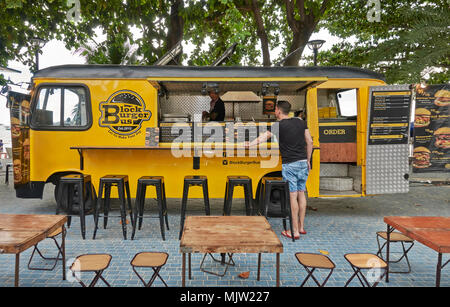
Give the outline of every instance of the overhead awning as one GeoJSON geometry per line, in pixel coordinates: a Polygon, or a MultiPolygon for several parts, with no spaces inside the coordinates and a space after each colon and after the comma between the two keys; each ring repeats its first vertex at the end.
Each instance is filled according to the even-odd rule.
{"type": "MultiPolygon", "coordinates": [[[[197,80],[189,81],[184,78],[180,80],[164,78],[156,79],[152,78],[148,80],[155,88],[173,95],[199,95],[204,88],[213,88],[222,94],[229,92],[251,92],[258,96],[259,94],[264,92],[264,87],[267,87],[272,92],[276,87],[280,95],[294,95],[309,87],[318,85],[329,80],[325,77],[299,78],[294,78],[275,78],[271,79],[263,78],[256,78],[249,80],[246,78],[242,78],[240,82],[237,78],[225,79],[218,78],[212,79],[204,79],[203,81],[197,80]]],[[[251,101],[253,101],[254,95],[251,101]]]]}

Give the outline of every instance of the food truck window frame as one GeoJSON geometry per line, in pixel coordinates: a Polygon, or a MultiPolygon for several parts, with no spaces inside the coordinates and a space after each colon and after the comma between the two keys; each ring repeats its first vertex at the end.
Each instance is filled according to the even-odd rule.
{"type": "MultiPolygon", "coordinates": [[[[89,88],[86,84],[78,83],[40,83],[36,88],[36,94],[32,99],[31,112],[30,129],[38,131],[84,131],[88,130],[92,127],[93,121],[92,115],[91,96],[89,88]],[[69,88],[80,88],[84,89],[85,93],[86,102],[85,106],[86,110],[86,125],[80,126],[64,126],[62,121],[59,126],[54,126],[36,125],[33,121],[33,114],[35,114],[36,109],[38,100],[40,95],[40,91],[44,88],[58,88],[62,90],[69,88]]],[[[60,103],[62,107],[64,101],[61,99],[60,103]]],[[[65,110],[61,107],[61,114],[65,110]]]]}

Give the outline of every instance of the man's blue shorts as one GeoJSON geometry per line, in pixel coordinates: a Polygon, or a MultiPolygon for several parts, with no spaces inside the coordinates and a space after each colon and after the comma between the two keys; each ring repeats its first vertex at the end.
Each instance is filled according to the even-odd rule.
{"type": "Polygon", "coordinates": [[[306,189],[306,183],[309,173],[308,164],[306,160],[298,161],[290,163],[282,164],[282,176],[284,180],[288,181],[289,187],[290,192],[305,191],[306,189]]]}

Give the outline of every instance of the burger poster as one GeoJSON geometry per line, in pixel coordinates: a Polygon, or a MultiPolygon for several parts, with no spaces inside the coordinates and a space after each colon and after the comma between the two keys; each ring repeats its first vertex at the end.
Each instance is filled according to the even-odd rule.
{"type": "Polygon", "coordinates": [[[264,96],[263,99],[263,114],[267,115],[271,115],[275,114],[275,110],[277,98],[276,96],[264,96]]]}
{"type": "Polygon", "coordinates": [[[416,86],[416,105],[414,125],[414,133],[413,172],[450,172],[450,123],[449,118],[450,106],[450,83],[443,85],[431,85],[424,87],[416,86]]]}
{"type": "Polygon", "coordinates": [[[15,186],[28,183],[30,180],[30,139],[28,121],[30,113],[30,95],[14,92],[8,92],[8,104],[10,108],[11,134],[13,158],[14,182],[15,186]]]}

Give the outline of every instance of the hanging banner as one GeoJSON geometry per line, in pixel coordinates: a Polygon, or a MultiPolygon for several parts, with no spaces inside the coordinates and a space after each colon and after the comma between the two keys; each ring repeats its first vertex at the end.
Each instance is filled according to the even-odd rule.
{"type": "Polygon", "coordinates": [[[450,107],[450,84],[442,85],[429,85],[425,87],[418,85],[415,87],[416,95],[416,103],[414,127],[414,131],[413,172],[450,172],[450,124],[449,117],[450,107]]]}
{"type": "Polygon", "coordinates": [[[30,138],[29,131],[30,101],[30,95],[14,92],[8,92],[8,105],[10,108],[11,134],[13,159],[14,184],[16,189],[20,186],[30,182],[30,138]]]}

